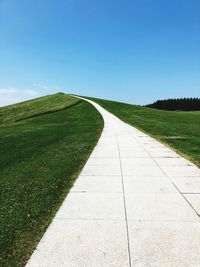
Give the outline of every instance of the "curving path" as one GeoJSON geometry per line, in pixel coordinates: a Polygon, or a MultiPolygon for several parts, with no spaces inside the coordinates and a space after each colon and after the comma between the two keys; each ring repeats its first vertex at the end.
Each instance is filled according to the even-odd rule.
{"type": "Polygon", "coordinates": [[[123,267],[127,266],[148,267],[173,267],[178,266],[195,267],[200,266],[200,219],[198,215],[200,211],[200,170],[190,162],[184,159],[171,150],[149,136],[126,124],[94,102],[87,100],[97,108],[104,118],[105,126],[101,137],[98,143],[70,192],[66,198],[29,261],[26,267],[58,267],[62,266],[71,267],[123,267]]]}

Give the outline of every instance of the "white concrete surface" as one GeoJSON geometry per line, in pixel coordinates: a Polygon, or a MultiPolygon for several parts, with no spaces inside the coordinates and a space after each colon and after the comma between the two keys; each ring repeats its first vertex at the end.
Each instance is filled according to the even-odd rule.
{"type": "Polygon", "coordinates": [[[152,138],[136,129],[124,123],[95,103],[89,101],[97,108],[104,118],[105,126],[101,138],[70,192],[63,203],[29,261],[26,267],[123,267],[127,266],[148,267],[173,267],[177,266],[186,267],[200,267],[200,219],[198,215],[200,211],[200,170],[190,162],[152,138]]]}

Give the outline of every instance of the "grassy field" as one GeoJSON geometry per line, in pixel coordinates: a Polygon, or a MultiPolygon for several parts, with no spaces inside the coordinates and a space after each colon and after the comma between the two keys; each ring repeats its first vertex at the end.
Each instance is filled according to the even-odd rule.
{"type": "Polygon", "coordinates": [[[125,122],[141,130],[162,142],[168,145],[180,154],[188,158],[200,167],[200,111],[191,112],[169,111],[164,111],[133,105],[111,101],[92,98],[88,98],[93,100],[118,117],[125,122]]]}
{"type": "Polygon", "coordinates": [[[24,266],[24,264],[31,254],[67,193],[87,160],[101,133],[103,126],[103,122],[102,118],[96,110],[89,104],[66,95],[62,94],[58,94],[38,99],[13,106],[1,108],[1,118],[4,123],[0,127],[0,192],[0,266],[24,266]],[[48,113],[16,122],[12,121],[43,113],[48,113]]]}

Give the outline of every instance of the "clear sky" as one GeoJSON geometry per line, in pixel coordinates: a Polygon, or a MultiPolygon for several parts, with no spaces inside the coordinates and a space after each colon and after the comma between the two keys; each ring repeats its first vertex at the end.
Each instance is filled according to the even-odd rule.
{"type": "Polygon", "coordinates": [[[176,97],[200,97],[200,0],[194,0],[53,0],[0,0],[0,106],[26,99],[48,94],[59,91],[116,100],[130,103],[143,104],[159,99],[176,97]]]}

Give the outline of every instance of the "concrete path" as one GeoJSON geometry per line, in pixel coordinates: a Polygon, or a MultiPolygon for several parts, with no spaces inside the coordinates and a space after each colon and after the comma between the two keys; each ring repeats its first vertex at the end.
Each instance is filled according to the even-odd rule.
{"type": "Polygon", "coordinates": [[[57,267],[61,266],[72,267],[123,267],[127,266],[148,267],[169,267],[200,266],[200,219],[198,215],[200,211],[200,170],[190,162],[182,158],[171,150],[147,135],[126,124],[96,104],[92,103],[104,117],[105,125],[104,130],[98,144],[91,155],[80,175],[39,244],[28,263],[26,267],[57,267]]]}

